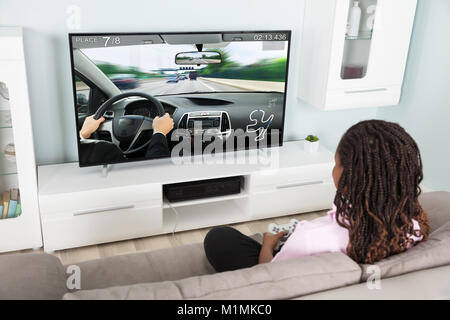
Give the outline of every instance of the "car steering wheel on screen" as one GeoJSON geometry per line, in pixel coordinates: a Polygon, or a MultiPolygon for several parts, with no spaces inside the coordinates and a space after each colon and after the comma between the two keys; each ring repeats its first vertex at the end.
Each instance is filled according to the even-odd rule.
{"type": "MultiPolygon", "coordinates": [[[[126,155],[139,151],[147,147],[150,143],[150,139],[145,143],[138,147],[135,146],[141,133],[144,131],[148,131],[153,130],[153,119],[148,117],[136,115],[125,115],[118,117],[114,116],[112,120],[107,119],[100,127],[98,131],[109,131],[111,135],[114,144],[126,155]],[[121,150],[120,143],[130,144],[127,150],[121,150]]],[[[109,110],[114,103],[128,97],[137,96],[142,97],[151,102],[146,108],[151,112],[151,108],[156,108],[156,114],[160,117],[164,116],[165,110],[161,102],[149,94],[138,92],[127,92],[115,96],[109,99],[100,106],[94,115],[94,119],[97,120],[103,116],[105,112],[109,110]]]]}

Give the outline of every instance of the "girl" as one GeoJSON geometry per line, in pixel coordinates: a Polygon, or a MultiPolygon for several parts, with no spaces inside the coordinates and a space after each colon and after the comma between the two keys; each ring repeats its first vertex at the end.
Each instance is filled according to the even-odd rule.
{"type": "Polygon", "coordinates": [[[417,144],[405,130],[397,124],[379,120],[362,121],[350,128],[341,139],[335,155],[335,165],[332,175],[337,190],[333,208],[326,216],[310,221],[301,221],[292,234],[278,252],[273,251],[284,233],[275,234],[265,233],[262,245],[231,227],[217,227],[209,231],[204,241],[205,252],[208,259],[217,272],[233,270],[253,266],[257,264],[290,259],[327,252],[343,252],[358,263],[372,264],[391,255],[405,251],[416,243],[427,239],[430,229],[428,219],[418,200],[421,191],[419,185],[423,178],[421,157],[417,144]]]}

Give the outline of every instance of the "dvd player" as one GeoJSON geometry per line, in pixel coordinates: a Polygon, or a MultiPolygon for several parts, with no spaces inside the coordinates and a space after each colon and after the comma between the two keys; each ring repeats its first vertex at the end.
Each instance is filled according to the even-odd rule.
{"type": "Polygon", "coordinates": [[[241,193],[241,187],[244,178],[241,176],[236,176],[234,177],[230,177],[214,179],[202,180],[179,183],[163,185],[163,193],[165,198],[170,202],[175,202],[223,196],[241,193]]]}

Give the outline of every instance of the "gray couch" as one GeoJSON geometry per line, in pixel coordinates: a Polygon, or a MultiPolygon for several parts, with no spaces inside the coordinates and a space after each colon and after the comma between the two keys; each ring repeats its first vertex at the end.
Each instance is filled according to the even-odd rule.
{"type": "Polygon", "coordinates": [[[342,253],[331,253],[312,256],[292,260],[266,264],[231,272],[215,273],[205,257],[201,243],[192,245],[162,250],[111,257],[79,263],[81,290],[67,290],[67,266],[63,266],[58,258],[45,253],[0,255],[0,299],[207,299],[450,299],[450,192],[433,192],[422,195],[421,202],[430,217],[432,232],[428,241],[421,243],[404,253],[392,256],[375,264],[376,268],[368,265],[359,265],[342,253]],[[382,280],[374,283],[370,275],[378,274],[382,280]]]}

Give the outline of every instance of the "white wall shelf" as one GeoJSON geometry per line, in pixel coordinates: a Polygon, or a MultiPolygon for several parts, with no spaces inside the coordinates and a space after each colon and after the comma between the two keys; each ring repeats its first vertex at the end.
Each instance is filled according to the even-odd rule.
{"type": "Polygon", "coordinates": [[[0,252],[13,251],[41,247],[42,243],[37,192],[37,180],[33,141],[25,65],[22,35],[22,30],[18,28],[12,28],[0,27],[0,143],[0,190],[2,194],[14,188],[20,190],[21,215],[0,220],[0,252]]]}
{"type": "Polygon", "coordinates": [[[362,13],[359,36],[355,37],[347,35],[347,26],[353,0],[306,0],[300,62],[299,98],[321,109],[332,110],[368,107],[393,106],[399,103],[417,3],[417,0],[360,0],[359,3],[362,13]]]}

